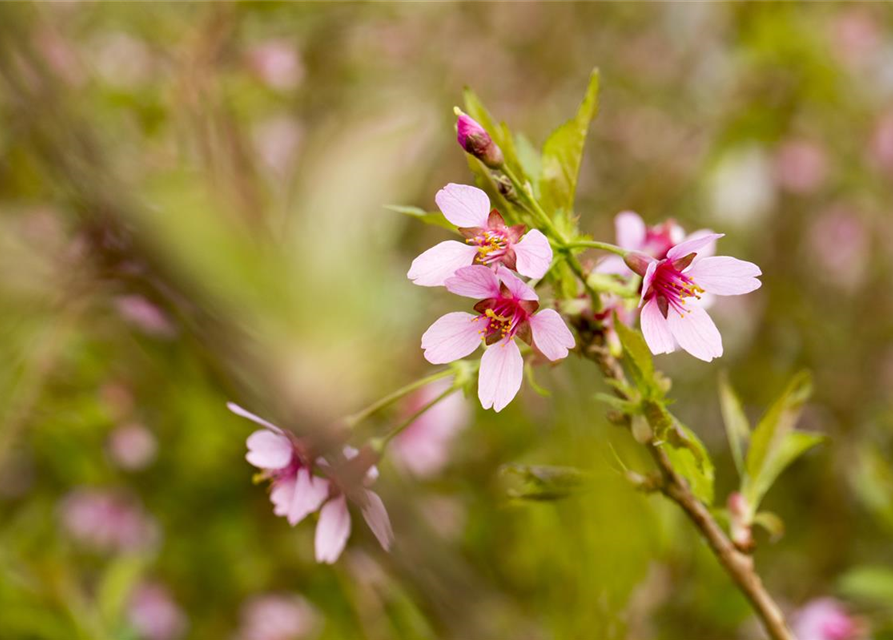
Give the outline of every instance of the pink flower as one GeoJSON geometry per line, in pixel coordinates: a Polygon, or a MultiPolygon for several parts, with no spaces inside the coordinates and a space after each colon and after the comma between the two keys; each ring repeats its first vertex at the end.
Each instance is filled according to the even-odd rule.
{"type": "Polygon", "coordinates": [[[783,143],[777,150],[775,159],[776,171],[776,179],[780,187],[794,194],[807,194],[815,192],[825,180],[828,174],[828,159],[822,146],[807,140],[790,140],[783,143]]]}
{"type": "Polygon", "coordinates": [[[810,601],[795,614],[792,625],[792,629],[798,640],[851,640],[863,634],[860,622],[850,616],[841,604],[833,598],[821,598],[810,601]]]}
{"type": "Polygon", "coordinates": [[[248,53],[248,61],[251,68],[269,87],[279,90],[288,90],[296,88],[304,78],[305,72],[303,63],[296,49],[290,42],[283,40],[271,40],[254,46],[248,53]]]}
{"type": "Polygon", "coordinates": [[[137,295],[125,295],[118,297],[115,301],[118,312],[124,319],[148,335],[161,338],[171,338],[177,335],[177,328],[168,317],[163,310],[143,296],[137,295]]]}
{"type": "Polygon", "coordinates": [[[647,264],[643,275],[640,324],[646,341],[653,354],[674,352],[677,344],[692,355],[707,362],[723,354],[722,339],[711,318],[699,303],[702,295],[706,293],[724,296],[745,294],[758,289],[762,283],[756,279],[762,271],[754,264],[729,257],[701,257],[700,253],[724,234],[711,234],[689,240],[671,248],[662,260],[641,254],[633,254],[629,264],[647,264]]]}
{"type": "Polygon", "coordinates": [[[130,423],[115,429],[111,434],[108,441],[108,445],[110,456],[116,465],[122,469],[134,471],[144,469],[153,461],[157,452],[157,442],[151,431],[139,423],[130,423]]]}
{"type": "Polygon", "coordinates": [[[523,376],[523,359],[515,340],[516,336],[533,345],[550,360],[555,361],[564,358],[576,342],[558,312],[548,309],[535,313],[539,306],[538,297],[534,290],[502,266],[495,271],[478,264],[458,269],[455,276],[446,280],[446,287],[451,293],[481,300],[475,307],[477,315],[460,312],[449,313],[435,321],[422,337],[425,359],[434,364],[443,364],[465,357],[477,349],[483,340],[489,345],[481,359],[479,376],[478,395],[483,407],[500,411],[517,395],[523,376]]]}
{"type": "Polygon", "coordinates": [[[457,121],[457,140],[460,146],[468,153],[479,159],[490,168],[498,168],[503,165],[504,159],[502,151],[483,127],[473,119],[460,111],[457,121]]]}
{"type": "MultiPolygon", "coordinates": [[[[469,408],[467,400],[461,393],[453,393],[428,410],[394,439],[392,448],[397,460],[411,472],[420,477],[429,477],[440,471],[448,460],[449,446],[456,433],[467,425],[469,418],[469,408]]],[[[406,408],[408,414],[413,413],[445,392],[452,384],[452,380],[446,379],[431,383],[411,396],[406,408]]]]}
{"type": "Polygon", "coordinates": [[[541,278],[549,268],[553,256],[551,246],[546,238],[539,230],[533,229],[524,235],[525,225],[506,226],[502,217],[495,209],[491,211],[490,201],[486,193],[475,187],[450,183],[436,194],[435,200],[447,220],[457,226],[466,239],[466,244],[456,241],[444,241],[421,254],[413,262],[407,276],[416,284],[422,286],[442,286],[458,269],[475,263],[490,266],[503,265],[529,278],[541,278]]]}
{"type": "Polygon", "coordinates": [[[63,525],[71,537],[85,545],[101,551],[126,552],[139,551],[153,545],[160,537],[159,529],[155,521],[145,513],[139,503],[122,494],[100,489],[76,489],[61,504],[61,517],[63,525]]]}
{"type": "Polygon", "coordinates": [[[269,594],[249,600],[240,612],[242,621],[240,631],[237,635],[238,640],[295,640],[308,637],[319,628],[319,616],[315,609],[301,596],[284,594],[269,594]]]}
{"type": "MultiPolygon", "coordinates": [[[[672,247],[686,240],[709,234],[709,230],[699,230],[686,237],[684,229],[673,220],[668,220],[661,224],[649,227],[637,213],[630,211],[624,211],[615,216],[615,233],[617,245],[626,250],[640,252],[659,260],[664,258],[672,247]]],[[[595,269],[600,273],[611,273],[621,275],[629,275],[630,271],[621,256],[609,256],[600,262],[595,269]]],[[[712,247],[705,247],[705,251],[711,251],[712,247]]]]}
{"type": "Polygon", "coordinates": [[[316,561],[323,563],[333,564],[343,551],[350,533],[351,521],[346,499],[348,495],[360,508],[366,522],[384,549],[388,551],[394,538],[388,515],[380,496],[364,487],[374,482],[378,475],[377,467],[368,462],[368,456],[360,456],[357,450],[345,446],[339,469],[333,469],[325,459],[318,458],[314,461],[306,445],[291,434],[232,403],[226,403],[231,411],[264,427],[250,435],[247,441],[248,452],[246,456],[248,462],[262,470],[265,478],[271,481],[270,499],[274,506],[275,515],[286,517],[291,526],[295,526],[309,514],[320,511],[315,538],[316,561]],[[328,478],[318,476],[313,473],[315,467],[329,474],[328,478]],[[361,479],[357,486],[343,480],[352,477],[361,479]]]}
{"type": "Polygon", "coordinates": [[[128,610],[129,621],[140,638],[147,640],[174,640],[184,634],[188,625],[186,616],[172,599],[167,589],[162,585],[155,583],[144,583],[136,588],[131,598],[128,610]]]}

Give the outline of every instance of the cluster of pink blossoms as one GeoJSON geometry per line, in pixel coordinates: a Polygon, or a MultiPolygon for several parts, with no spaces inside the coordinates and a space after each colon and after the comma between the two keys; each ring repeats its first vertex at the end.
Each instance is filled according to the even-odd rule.
{"type": "Polygon", "coordinates": [[[550,309],[537,312],[539,299],[535,291],[510,270],[531,278],[541,278],[549,269],[552,259],[552,250],[546,237],[535,228],[526,233],[523,225],[507,226],[499,212],[491,210],[488,195],[475,187],[451,184],[439,191],[435,199],[447,220],[456,225],[467,239],[465,244],[453,241],[440,243],[414,260],[408,275],[414,283],[424,286],[445,286],[451,293],[478,300],[474,314],[463,312],[448,313],[436,321],[423,335],[422,342],[425,358],[433,364],[444,364],[466,357],[483,344],[487,346],[480,363],[478,396],[483,408],[501,411],[517,394],[523,378],[523,357],[515,338],[530,344],[547,358],[554,361],[564,358],[575,345],[573,336],[558,313],[550,309]]]}
{"type": "Polygon", "coordinates": [[[262,471],[264,478],[271,481],[270,497],[276,515],[285,517],[292,527],[309,515],[320,511],[315,537],[315,554],[317,562],[332,564],[341,555],[351,531],[351,519],[347,504],[348,499],[359,507],[365,520],[383,548],[388,551],[393,541],[393,534],[387,512],[381,498],[368,488],[378,477],[378,469],[352,448],[345,446],[339,466],[340,474],[333,473],[333,467],[323,458],[314,458],[305,444],[290,433],[232,403],[227,403],[228,408],[234,413],[265,427],[249,435],[247,461],[262,471]],[[342,478],[359,477],[358,483],[343,482],[342,478]],[[323,475],[316,475],[315,471],[320,471],[323,475]]]}

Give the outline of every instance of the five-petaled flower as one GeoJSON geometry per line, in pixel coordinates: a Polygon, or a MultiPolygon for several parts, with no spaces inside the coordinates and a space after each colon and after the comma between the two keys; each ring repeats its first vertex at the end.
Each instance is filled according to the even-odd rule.
{"type": "Polygon", "coordinates": [[[458,269],[455,276],[446,281],[446,289],[455,294],[480,300],[475,306],[476,315],[463,312],[448,313],[435,321],[422,337],[425,359],[434,364],[447,363],[467,356],[481,345],[482,340],[489,345],[481,359],[479,375],[478,395],[484,409],[492,408],[498,412],[513,399],[520,387],[523,376],[523,359],[515,337],[531,343],[548,359],[554,361],[564,358],[575,344],[574,338],[559,314],[551,308],[536,312],[539,306],[537,292],[501,265],[496,271],[478,264],[458,269]]]}
{"type": "Polygon", "coordinates": [[[627,255],[627,264],[643,275],[640,324],[646,342],[654,354],[669,353],[675,350],[677,344],[691,355],[708,362],[723,354],[722,338],[711,318],[700,304],[704,293],[726,296],[749,293],[759,288],[761,271],[757,265],[726,256],[702,257],[701,253],[724,234],[710,234],[688,240],[669,249],[664,259],[657,259],[642,253],[632,253],[627,255]]]}
{"type": "Polygon", "coordinates": [[[444,241],[421,254],[414,260],[407,275],[415,284],[423,286],[441,286],[459,269],[474,263],[493,267],[503,265],[529,278],[541,278],[549,268],[553,255],[549,241],[539,230],[533,229],[524,234],[524,225],[507,226],[503,218],[495,209],[491,210],[490,200],[485,192],[475,187],[450,183],[436,194],[435,201],[448,221],[457,226],[466,240],[464,244],[457,241],[444,241]]]}
{"type": "MultiPolygon", "coordinates": [[[[710,234],[710,230],[700,230],[686,236],[684,229],[673,220],[667,220],[658,225],[647,226],[639,215],[631,211],[623,211],[615,217],[615,234],[617,245],[626,250],[640,252],[659,260],[664,258],[672,247],[682,242],[710,234]]],[[[630,271],[621,256],[613,255],[601,261],[596,267],[596,272],[623,275],[629,275],[630,271]]],[[[700,258],[713,253],[716,247],[713,242],[701,249],[700,258]]]]}
{"type": "Polygon", "coordinates": [[[290,525],[294,526],[311,513],[320,511],[315,538],[315,552],[317,562],[333,564],[343,551],[351,529],[351,520],[347,505],[347,497],[360,506],[364,518],[384,549],[388,550],[394,538],[388,515],[381,498],[366,487],[378,477],[377,467],[363,463],[355,448],[345,447],[341,468],[347,471],[337,476],[331,472],[327,478],[313,474],[314,467],[329,473],[333,469],[324,459],[318,458],[314,461],[305,444],[288,432],[232,403],[227,403],[227,407],[234,413],[265,427],[252,433],[247,440],[248,452],[246,456],[248,462],[262,470],[264,478],[271,481],[270,497],[276,515],[286,517],[290,525]],[[357,486],[349,486],[338,479],[359,475],[357,486]],[[364,468],[348,469],[354,461],[364,468]]]}

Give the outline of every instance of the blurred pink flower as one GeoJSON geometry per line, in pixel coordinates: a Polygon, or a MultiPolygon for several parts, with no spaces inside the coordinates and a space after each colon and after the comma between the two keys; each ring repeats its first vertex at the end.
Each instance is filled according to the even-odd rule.
{"type": "Polygon", "coordinates": [[[775,162],[775,173],[777,182],[781,188],[791,193],[803,195],[815,192],[827,178],[829,168],[827,156],[823,147],[814,142],[806,140],[789,140],[782,143],[776,151],[775,162]]]}
{"type": "Polygon", "coordinates": [[[836,52],[844,62],[852,64],[861,64],[868,60],[883,45],[883,34],[878,17],[865,7],[855,6],[841,11],[836,15],[831,24],[831,31],[832,43],[836,52]]]}
{"type": "Polygon", "coordinates": [[[641,264],[648,264],[643,274],[640,322],[642,332],[649,347],[654,354],[674,352],[677,344],[693,356],[708,362],[723,354],[722,339],[711,318],[699,303],[703,293],[725,296],[749,293],[760,287],[761,270],[755,264],[724,256],[702,258],[699,253],[723,235],[711,234],[686,241],[670,249],[664,259],[658,260],[644,254],[634,254],[641,264]]]}
{"type": "Polygon", "coordinates": [[[302,60],[295,46],[286,40],[270,40],[252,47],[248,53],[248,62],[250,67],[265,84],[274,89],[281,90],[290,90],[296,88],[304,78],[305,72],[302,60]]]}
{"type": "Polygon", "coordinates": [[[157,442],[151,431],[139,423],[129,423],[115,429],[109,436],[108,445],[110,455],[114,463],[119,467],[126,470],[141,470],[148,466],[154,459],[157,452],[157,442]]]}
{"type": "Polygon", "coordinates": [[[427,360],[433,364],[443,364],[465,357],[477,349],[483,339],[489,345],[481,359],[479,377],[478,394],[483,408],[501,411],[517,394],[523,378],[523,359],[514,338],[518,337],[534,346],[551,361],[563,359],[575,345],[573,336],[558,313],[550,308],[534,314],[539,306],[537,293],[503,266],[499,266],[496,272],[479,264],[458,269],[455,276],[446,281],[446,289],[455,294],[480,300],[474,307],[478,315],[461,312],[448,313],[435,321],[422,337],[422,346],[427,360]]]}
{"type": "Polygon", "coordinates": [[[424,252],[414,260],[407,275],[415,284],[422,286],[442,286],[458,269],[475,263],[494,267],[501,264],[531,278],[541,278],[549,268],[553,256],[551,247],[545,236],[538,229],[533,229],[524,235],[525,225],[506,226],[503,218],[495,209],[491,211],[490,201],[485,192],[475,187],[450,183],[436,194],[435,200],[448,221],[457,226],[466,239],[466,244],[456,241],[444,241],[424,252]]]}
{"type": "MultiPolygon", "coordinates": [[[[665,258],[667,253],[673,246],[686,240],[712,233],[708,230],[699,230],[687,236],[681,226],[671,219],[659,225],[648,227],[639,215],[631,211],[624,211],[615,216],[615,233],[617,245],[626,250],[640,252],[659,260],[665,258]]],[[[631,272],[621,256],[612,255],[599,262],[595,270],[600,273],[610,273],[628,276],[631,272]]],[[[711,253],[713,246],[703,248],[703,254],[711,253]]]]}
{"type": "MultiPolygon", "coordinates": [[[[462,393],[453,393],[428,410],[395,438],[391,446],[396,460],[418,477],[429,477],[439,472],[446,464],[449,454],[449,447],[456,434],[468,424],[471,409],[462,393]]],[[[410,396],[405,411],[410,415],[435,399],[452,386],[452,379],[444,379],[432,383],[410,396]]]]}
{"type": "Polygon", "coordinates": [[[499,168],[504,163],[504,157],[502,151],[483,127],[468,115],[460,112],[457,121],[457,140],[460,146],[468,153],[479,159],[490,168],[499,168]]]}
{"type": "Polygon", "coordinates": [[[156,305],[143,296],[137,295],[125,295],[116,298],[115,304],[119,314],[127,321],[148,335],[161,338],[171,338],[177,334],[176,328],[165,313],[156,305]]]}
{"type": "Polygon", "coordinates": [[[158,540],[160,534],[157,524],[141,507],[136,501],[120,494],[105,490],[84,488],[75,490],[66,497],[61,505],[61,517],[63,525],[71,537],[83,544],[102,551],[127,552],[139,551],[152,545],[158,540]]]}
{"type": "Polygon", "coordinates": [[[288,432],[232,403],[227,403],[227,407],[234,413],[265,427],[249,435],[247,442],[248,452],[246,456],[248,462],[262,470],[264,478],[272,481],[270,497],[276,515],[286,517],[290,525],[295,526],[309,514],[320,511],[315,538],[316,561],[323,563],[334,563],[343,551],[351,529],[351,520],[347,505],[347,496],[361,508],[362,515],[383,548],[388,551],[393,541],[393,534],[387,512],[380,497],[367,488],[378,476],[377,468],[368,461],[368,456],[361,457],[356,449],[345,446],[340,466],[336,470],[324,459],[313,459],[305,444],[288,432]],[[341,482],[339,478],[356,477],[361,480],[357,484],[341,482]],[[315,468],[327,473],[328,479],[312,473],[315,468]]]}
{"type": "Polygon", "coordinates": [[[835,205],[820,213],[809,229],[807,236],[811,256],[824,271],[824,277],[842,289],[853,290],[859,287],[868,273],[870,244],[869,233],[859,216],[852,210],[842,205],[835,205]]]}
{"type": "Polygon", "coordinates": [[[296,640],[313,636],[320,626],[319,614],[305,599],[298,595],[284,594],[268,594],[250,599],[242,608],[240,629],[236,636],[237,640],[296,640]]]}
{"type": "Polygon", "coordinates": [[[860,622],[856,619],[850,616],[840,602],[832,598],[819,598],[811,601],[805,605],[792,617],[792,630],[798,640],[853,640],[863,634],[860,622]]]}
{"type": "Polygon", "coordinates": [[[880,117],[875,126],[872,136],[870,146],[870,153],[873,160],[880,168],[889,172],[893,172],[893,112],[888,112],[880,117]]]}
{"type": "Polygon", "coordinates": [[[173,600],[167,588],[157,583],[143,583],[137,587],[131,597],[128,609],[128,620],[141,639],[146,640],[174,640],[185,635],[188,624],[186,616],[173,600]]]}

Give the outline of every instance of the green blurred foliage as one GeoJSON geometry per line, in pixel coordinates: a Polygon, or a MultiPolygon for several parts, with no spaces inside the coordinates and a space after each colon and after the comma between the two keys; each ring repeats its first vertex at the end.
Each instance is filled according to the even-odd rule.
{"type": "MultiPolygon", "coordinates": [[[[597,394],[610,392],[591,363],[575,358],[535,373],[548,398],[527,389],[501,414],[477,410],[439,477],[420,481],[385,458],[378,487],[393,519],[397,544],[387,555],[358,521],[343,559],[331,567],[314,564],[312,523],[292,527],[276,516],[243,456],[250,425],[224,410],[231,399],[299,433],[328,434],[336,420],[430,371],[417,345],[425,326],[456,304],[447,293],[414,288],[404,275],[413,256],[449,235],[434,212],[433,194],[447,182],[474,182],[453,134],[453,105],[487,104],[513,168],[538,177],[537,192],[595,239],[611,241],[615,213],[635,209],[651,224],[673,216],[689,230],[709,227],[725,233],[722,252],[758,263],[765,273],[760,291],[715,306],[726,347],[722,362],[741,401],[717,397],[718,369],[681,354],[658,357],[655,365],[673,379],[673,419],[689,427],[693,447],[670,448],[708,485],[695,448],[710,451],[709,489],[718,508],[740,482],[722,423],[735,413],[737,436],[772,404],[796,370],[811,369],[814,389],[797,427],[829,438],[788,467],[761,506],[784,519],[785,535],[778,543],[758,532],[755,564],[788,611],[818,594],[838,594],[873,624],[878,639],[891,632],[893,385],[893,76],[893,10],[881,4],[225,4],[6,4],[0,10],[0,265],[0,470],[0,637],[14,639],[129,639],[139,637],[126,611],[140,582],[162,583],[187,618],[189,639],[235,638],[245,602],[262,593],[300,593],[320,614],[319,638],[729,638],[756,634],[748,607],[683,517],[657,496],[638,494],[623,478],[623,469],[648,470],[649,461],[630,435],[607,421],[597,394]],[[74,541],[61,522],[66,498],[84,486],[113,491],[135,502],[160,531],[154,544],[124,552],[98,552],[74,541]],[[554,502],[510,499],[506,469],[579,469],[586,487],[554,502]],[[123,469],[112,453],[112,434],[129,423],[143,426],[157,442],[157,454],[146,468],[123,469]],[[586,145],[572,202],[577,160],[551,152],[549,133],[580,110],[558,135],[586,145]],[[598,116],[584,137],[596,94],[579,104],[593,67],[599,67],[598,116]]],[[[382,435],[401,418],[395,410],[382,413],[370,427],[382,435]]],[[[485,182],[497,207],[512,210],[485,182]]]]}

